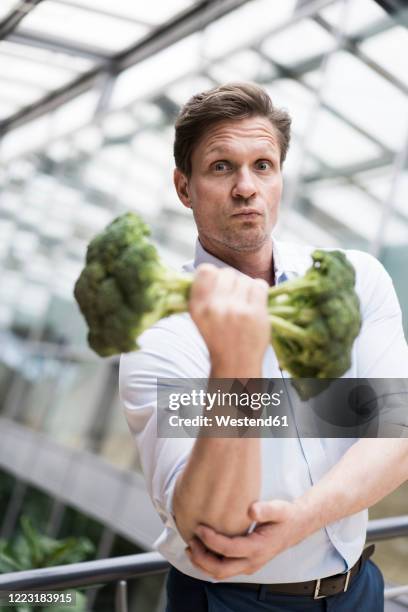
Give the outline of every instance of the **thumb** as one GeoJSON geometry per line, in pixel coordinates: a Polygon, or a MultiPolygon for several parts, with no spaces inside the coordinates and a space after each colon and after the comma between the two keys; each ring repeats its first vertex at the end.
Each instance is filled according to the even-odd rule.
{"type": "Polygon", "coordinates": [[[252,504],[249,509],[249,515],[252,520],[259,522],[283,522],[288,516],[291,506],[290,502],[282,500],[274,500],[272,501],[257,501],[252,504]]]}

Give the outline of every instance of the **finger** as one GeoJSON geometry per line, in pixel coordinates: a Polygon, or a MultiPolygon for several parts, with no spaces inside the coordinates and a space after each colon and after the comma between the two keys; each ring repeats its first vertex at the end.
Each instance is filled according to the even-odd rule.
{"type": "Polygon", "coordinates": [[[265,280],[257,278],[258,279],[252,279],[249,289],[248,294],[248,299],[251,303],[259,305],[265,305],[266,307],[268,296],[269,286],[265,280]]]}
{"type": "Polygon", "coordinates": [[[239,275],[235,269],[229,268],[218,269],[218,273],[215,286],[214,288],[214,292],[217,296],[217,298],[230,297],[232,293],[234,293],[237,285],[239,281],[239,275]]]}
{"type": "Polygon", "coordinates": [[[292,507],[292,503],[282,500],[274,500],[265,502],[257,501],[252,504],[249,509],[249,517],[258,522],[282,522],[288,518],[292,507]]]}
{"type": "Polygon", "coordinates": [[[208,574],[219,580],[225,579],[235,575],[241,574],[250,570],[250,565],[246,559],[234,559],[220,558],[210,551],[208,551],[202,543],[198,539],[194,538],[189,544],[191,551],[189,555],[191,562],[196,566],[208,574]]]}
{"type": "Polygon", "coordinates": [[[190,296],[190,301],[199,301],[206,297],[212,290],[216,282],[218,271],[216,267],[211,264],[201,264],[197,269],[192,286],[190,296]]]}
{"type": "Polygon", "coordinates": [[[236,282],[234,286],[234,293],[230,295],[231,299],[235,300],[239,297],[242,297],[247,302],[248,293],[252,282],[252,279],[246,275],[237,271],[235,271],[236,278],[236,282]]]}
{"type": "Polygon", "coordinates": [[[195,533],[210,550],[230,558],[248,558],[256,555],[258,551],[259,539],[257,534],[250,534],[246,536],[235,536],[229,537],[218,533],[211,528],[203,525],[201,525],[196,528],[195,533]]]}

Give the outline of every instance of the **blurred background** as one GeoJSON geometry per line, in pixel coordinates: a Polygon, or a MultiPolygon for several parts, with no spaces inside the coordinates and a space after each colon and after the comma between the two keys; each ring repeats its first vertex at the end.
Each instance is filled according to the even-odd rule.
{"type": "MultiPolygon", "coordinates": [[[[51,537],[86,536],[94,545],[89,559],[148,551],[162,527],[146,495],[135,447],[122,413],[117,391],[118,359],[100,359],[86,346],[86,330],[71,293],[82,266],[88,241],[114,217],[126,211],[138,211],[151,226],[154,238],[166,263],[176,268],[192,257],[196,235],[191,213],[179,203],[172,184],[172,148],[174,119],[181,105],[193,94],[225,81],[250,80],[263,85],[276,105],[286,108],[293,117],[293,139],[284,169],[285,191],[276,237],[315,245],[361,249],[379,257],[393,278],[408,330],[408,72],[408,13],[405,0],[167,0],[153,3],[139,0],[0,0],[0,547],[20,534],[21,516],[29,516],[35,528],[51,537]]],[[[408,542],[402,538],[378,545],[375,558],[390,582],[408,584],[408,542]]],[[[133,581],[130,590],[130,610],[160,611],[163,607],[162,576],[133,581]]],[[[404,486],[371,510],[371,518],[408,514],[408,488],[404,486]]],[[[88,595],[88,609],[112,610],[109,586],[88,595]]]]}

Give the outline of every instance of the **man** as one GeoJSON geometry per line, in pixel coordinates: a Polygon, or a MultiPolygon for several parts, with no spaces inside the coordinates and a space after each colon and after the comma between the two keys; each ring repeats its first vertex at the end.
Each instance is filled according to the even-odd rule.
{"type": "MultiPolygon", "coordinates": [[[[193,212],[199,238],[194,262],[184,269],[197,270],[190,300],[190,315],[176,315],[161,321],[140,338],[141,351],[121,356],[120,389],[129,425],[136,438],[149,493],[166,527],[156,545],[173,566],[168,579],[168,612],[280,610],[366,610],[371,612],[383,610],[383,581],[379,569],[362,556],[368,508],[400,485],[408,475],[408,441],[403,439],[227,438],[169,439],[156,437],[156,378],[278,378],[284,375],[268,342],[267,287],[304,272],[310,265],[310,248],[276,242],[271,233],[277,221],[282,189],[282,168],[289,142],[290,119],[284,111],[274,108],[268,94],[255,85],[238,83],[222,86],[192,97],[181,111],[176,123],[174,184],[181,202],[193,212]]],[[[379,262],[366,253],[346,251],[357,272],[356,288],[361,301],[363,328],[353,347],[352,365],[347,377],[408,377],[408,350],[402,330],[400,309],[391,280],[379,262]]]]}

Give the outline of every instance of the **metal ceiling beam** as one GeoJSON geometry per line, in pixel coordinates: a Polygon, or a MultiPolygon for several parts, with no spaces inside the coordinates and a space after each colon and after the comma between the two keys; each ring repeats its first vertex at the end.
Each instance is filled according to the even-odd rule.
{"type": "MultiPolygon", "coordinates": [[[[315,57],[301,62],[290,68],[287,67],[274,61],[263,52],[258,49],[257,52],[264,60],[269,62],[273,67],[277,69],[278,74],[270,79],[268,79],[268,84],[281,78],[289,78],[294,80],[301,84],[305,89],[313,94],[317,95],[317,90],[301,78],[304,74],[319,67],[321,63],[323,56],[315,57]]],[[[335,108],[322,100],[320,106],[331,114],[345,123],[362,136],[380,148],[382,152],[388,153],[392,155],[392,151],[386,145],[365,129],[335,108]]]]}
{"type": "Polygon", "coordinates": [[[397,14],[400,11],[406,8],[406,0],[373,0],[384,10],[388,13],[393,16],[397,14]]]}
{"type": "Polygon", "coordinates": [[[17,8],[11,10],[7,16],[0,22],[0,40],[6,38],[34,8],[44,0],[21,0],[17,7],[17,8]]]}
{"type": "Polygon", "coordinates": [[[100,8],[90,7],[78,4],[69,0],[52,0],[53,4],[58,4],[70,7],[80,11],[85,11],[120,21],[126,22],[127,24],[131,23],[132,24],[144,26],[149,28],[153,28],[155,24],[144,20],[135,18],[130,16],[112,12],[100,8]]]}
{"type": "Polygon", "coordinates": [[[107,54],[103,49],[89,45],[74,43],[69,40],[44,34],[38,34],[35,32],[21,27],[18,32],[11,33],[7,38],[8,41],[22,45],[43,49],[54,52],[58,52],[76,57],[80,57],[86,59],[96,62],[106,61],[110,59],[111,55],[107,54]]]}
{"type": "Polygon", "coordinates": [[[341,177],[350,177],[357,174],[371,170],[382,168],[391,164],[394,160],[395,154],[391,153],[384,153],[384,154],[374,159],[366,160],[348,165],[333,167],[327,167],[318,172],[313,172],[306,175],[303,180],[308,183],[329,179],[333,179],[341,177]]]}
{"type": "Polygon", "coordinates": [[[183,12],[175,18],[170,20],[150,33],[135,45],[107,60],[101,62],[98,66],[82,75],[66,85],[52,92],[35,103],[25,107],[7,119],[0,122],[0,137],[13,129],[22,125],[33,119],[53,110],[91,88],[97,83],[101,76],[108,74],[117,75],[129,67],[166,48],[191,34],[197,32],[217,19],[245,4],[251,0],[204,0],[190,9],[183,12]]]}
{"type": "MultiPolygon", "coordinates": [[[[365,41],[359,36],[354,37],[344,37],[342,48],[348,51],[353,55],[354,55],[374,71],[397,88],[406,95],[408,95],[408,85],[396,77],[360,50],[358,45],[365,41]]],[[[334,35],[337,30],[323,18],[319,16],[316,16],[312,19],[324,29],[331,34],[334,35]]]]}
{"type": "Polygon", "coordinates": [[[116,69],[120,72],[133,65],[160,51],[186,37],[204,28],[208,25],[247,3],[249,0],[204,0],[191,9],[182,12],[179,16],[172,20],[155,29],[153,33],[127,51],[117,54],[115,58],[116,69]]]}

